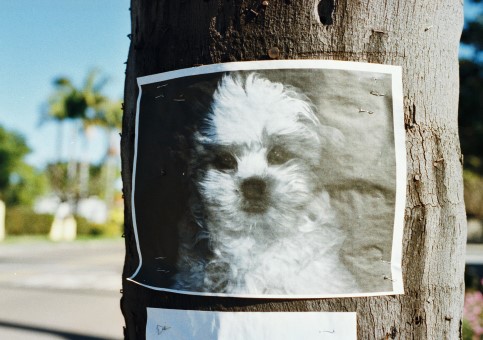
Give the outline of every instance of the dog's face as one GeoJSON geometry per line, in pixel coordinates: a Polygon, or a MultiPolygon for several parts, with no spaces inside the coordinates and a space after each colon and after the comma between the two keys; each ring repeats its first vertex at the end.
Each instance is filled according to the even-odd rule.
{"type": "Polygon", "coordinates": [[[196,137],[194,162],[195,184],[200,195],[207,220],[206,227],[212,232],[222,231],[235,233],[263,235],[270,237],[299,232],[298,227],[301,218],[311,219],[311,216],[303,216],[305,207],[313,200],[317,185],[317,177],[315,172],[321,160],[321,144],[337,137],[328,127],[324,128],[319,122],[313,111],[310,101],[294,89],[278,83],[273,83],[252,73],[245,79],[226,76],[221,80],[215,93],[213,102],[205,123],[196,137]]]}

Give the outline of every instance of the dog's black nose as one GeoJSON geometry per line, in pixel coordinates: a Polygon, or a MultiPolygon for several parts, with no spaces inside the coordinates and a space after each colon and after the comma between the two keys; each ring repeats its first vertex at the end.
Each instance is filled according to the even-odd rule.
{"type": "Polygon", "coordinates": [[[260,199],[266,196],[266,183],[263,179],[256,177],[252,177],[243,181],[241,185],[241,190],[245,198],[250,200],[255,199],[260,199]]]}
{"type": "Polygon", "coordinates": [[[267,182],[259,177],[252,177],[243,181],[241,185],[241,191],[244,198],[243,209],[248,212],[255,213],[259,213],[263,212],[267,209],[268,203],[267,182]]]}

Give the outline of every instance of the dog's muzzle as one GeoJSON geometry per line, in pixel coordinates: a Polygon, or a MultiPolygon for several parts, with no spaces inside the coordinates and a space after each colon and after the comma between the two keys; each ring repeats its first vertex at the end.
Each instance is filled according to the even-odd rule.
{"type": "Polygon", "coordinates": [[[240,187],[244,200],[242,207],[244,211],[252,213],[261,213],[266,211],[268,207],[268,187],[267,183],[264,179],[257,177],[251,177],[246,179],[241,183],[240,187]]]}

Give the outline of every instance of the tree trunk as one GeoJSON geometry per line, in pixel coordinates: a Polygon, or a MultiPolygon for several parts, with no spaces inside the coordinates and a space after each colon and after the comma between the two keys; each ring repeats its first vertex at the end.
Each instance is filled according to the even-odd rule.
{"type": "Polygon", "coordinates": [[[121,306],[126,322],[125,337],[131,339],[145,338],[146,307],[232,311],[357,311],[358,339],[456,339],[461,337],[461,327],[464,286],[463,282],[466,224],[463,196],[461,155],[459,145],[457,123],[458,77],[458,46],[463,20],[463,5],[458,1],[410,1],[287,0],[271,1],[264,7],[261,1],[224,1],[206,0],[202,1],[132,0],[131,11],[132,24],[131,43],[126,75],[123,129],[121,145],[125,206],[126,255],[121,306]],[[138,261],[131,214],[131,191],[137,90],[136,77],[203,64],[270,59],[268,49],[279,48],[279,59],[328,59],[401,65],[403,69],[404,102],[408,167],[407,172],[407,196],[403,250],[404,295],[361,298],[294,300],[264,300],[187,296],[151,290],[124,280],[135,271],[138,261]]]}

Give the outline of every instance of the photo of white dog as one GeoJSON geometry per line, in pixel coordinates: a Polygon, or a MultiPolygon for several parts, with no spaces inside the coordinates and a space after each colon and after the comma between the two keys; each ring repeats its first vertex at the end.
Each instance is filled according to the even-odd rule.
{"type": "Polygon", "coordinates": [[[354,293],[359,291],[357,282],[342,261],[340,252],[346,235],[339,224],[328,193],[321,183],[320,165],[324,160],[324,153],[337,148],[343,141],[342,133],[337,129],[321,124],[310,99],[294,87],[271,81],[255,73],[224,75],[219,82],[203,123],[193,137],[193,145],[189,167],[193,188],[189,216],[179,224],[180,241],[176,273],[171,289],[186,291],[243,295],[310,295],[354,293]]]}

